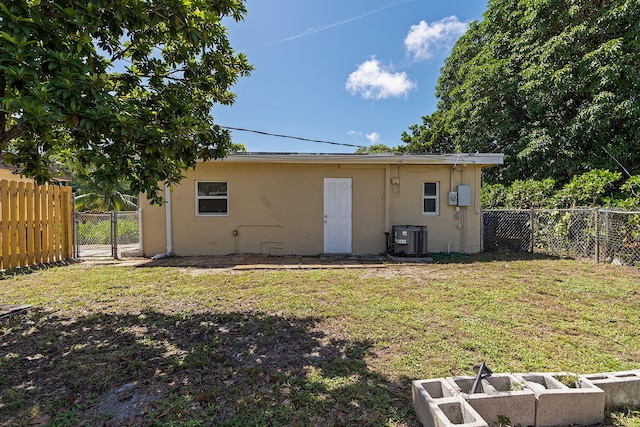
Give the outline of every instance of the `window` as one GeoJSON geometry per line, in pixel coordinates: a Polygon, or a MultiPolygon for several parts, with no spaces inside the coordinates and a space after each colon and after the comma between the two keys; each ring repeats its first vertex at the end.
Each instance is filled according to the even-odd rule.
{"type": "Polygon", "coordinates": [[[423,185],[423,215],[431,216],[435,216],[439,215],[439,183],[435,182],[424,182],[423,185]]]}
{"type": "Polygon", "coordinates": [[[228,182],[196,182],[196,215],[201,216],[221,216],[228,215],[228,182]]]}

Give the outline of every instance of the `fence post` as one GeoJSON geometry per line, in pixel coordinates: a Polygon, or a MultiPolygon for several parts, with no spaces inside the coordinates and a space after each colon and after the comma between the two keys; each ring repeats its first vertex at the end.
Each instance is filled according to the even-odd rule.
{"type": "Polygon", "coordinates": [[[63,207],[62,212],[63,214],[62,218],[63,224],[63,259],[72,259],[73,257],[73,195],[70,187],[61,187],[64,202],[62,206],[63,207]]]}
{"type": "Polygon", "coordinates": [[[607,262],[613,261],[611,251],[611,242],[609,233],[610,233],[609,215],[609,211],[605,209],[604,232],[604,239],[605,251],[606,259],[610,261],[607,262]]]}
{"type": "Polygon", "coordinates": [[[599,257],[600,252],[599,221],[599,208],[595,208],[594,210],[595,232],[595,249],[594,247],[595,255],[595,263],[599,263],[600,259],[600,255],[599,257]]]}
{"type": "Polygon", "coordinates": [[[118,244],[117,233],[118,229],[117,220],[117,212],[114,210],[111,211],[112,226],[111,231],[112,229],[112,255],[114,259],[118,259],[118,244]]]}
{"type": "Polygon", "coordinates": [[[73,258],[80,258],[79,241],[79,217],[75,208],[75,193],[72,194],[73,206],[72,212],[73,224],[73,258]]]}
{"type": "Polygon", "coordinates": [[[534,226],[535,216],[535,212],[534,208],[531,208],[530,213],[530,253],[534,253],[535,245],[534,238],[535,240],[535,230],[534,226]]]}

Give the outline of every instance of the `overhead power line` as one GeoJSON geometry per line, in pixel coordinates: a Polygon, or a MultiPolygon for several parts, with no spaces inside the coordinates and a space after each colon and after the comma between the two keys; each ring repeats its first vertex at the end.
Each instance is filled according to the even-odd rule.
{"type": "Polygon", "coordinates": [[[264,135],[276,137],[283,138],[293,139],[302,141],[320,143],[333,145],[350,147],[357,148],[365,148],[366,146],[352,144],[321,140],[307,138],[287,135],[280,134],[276,134],[262,131],[226,126],[219,125],[220,128],[231,130],[254,133],[264,135]]]}

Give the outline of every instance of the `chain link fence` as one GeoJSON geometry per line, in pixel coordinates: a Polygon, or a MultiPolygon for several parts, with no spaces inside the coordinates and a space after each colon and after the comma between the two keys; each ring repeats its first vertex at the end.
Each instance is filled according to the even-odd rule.
{"type": "Polygon", "coordinates": [[[96,213],[74,212],[74,254],[75,258],[98,257],[107,257],[120,258],[124,256],[135,256],[139,254],[140,235],[139,230],[139,213],[135,211],[119,212],[114,211],[106,213],[96,213]]]}
{"type": "Polygon", "coordinates": [[[640,212],[603,209],[536,209],[534,210],[487,210],[483,212],[483,242],[485,251],[504,251],[542,253],[550,255],[592,259],[596,261],[640,266],[640,212]]]}

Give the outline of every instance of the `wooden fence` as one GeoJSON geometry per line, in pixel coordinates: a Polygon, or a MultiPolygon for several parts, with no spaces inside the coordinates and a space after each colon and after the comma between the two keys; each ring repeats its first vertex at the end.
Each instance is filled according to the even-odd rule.
{"type": "Polygon", "coordinates": [[[73,200],[71,188],[52,185],[37,186],[29,182],[8,181],[3,179],[0,183],[0,269],[7,269],[45,263],[49,263],[72,258],[73,254],[73,219],[72,208],[73,200]]]}

